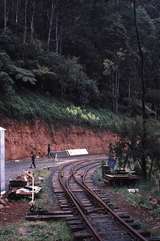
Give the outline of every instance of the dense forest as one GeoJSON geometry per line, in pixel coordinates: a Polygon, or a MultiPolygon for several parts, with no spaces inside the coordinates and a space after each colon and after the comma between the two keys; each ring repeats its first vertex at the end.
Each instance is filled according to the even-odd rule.
{"type": "Polygon", "coordinates": [[[108,122],[112,119],[121,117],[124,113],[127,118],[134,118],[126,121],[115,121],[113,129],[122,137],[115,147],[119,156],[126,161],[131,157],[134,161],[139,160],[145,176],[147,171],[146,165],[149,165],[148,174],[151,175],[153,169],[159,167],[158,156],[159,136],[157,132],[159,125],[158,121],[153,124],[153,120],[159,119],[160,113],[160,28],[160,2],[156,0],[84,0],[2,0],[0,4],[1,15],[0,22],[0,112],[12,118],[21,119],[41,118],[50,119],[55,118],[60,119],[72,117],[74,121],[90,123],[100,127],[108,127],[108,122]],[[115,113],[118,117],[113,114],[105,114],[106,109],[115,113]],[[136,115],[143,116],[140,120],[136,115]],[[145,118],[149,118],[147,122],[145,118]]]}
{"type": "MultiPolygon", "coordinates": [[[[85,1],[81,0],[67,0],[63,1],[55,0],[3,0],[0,4],[1,13],[0,22],[1,33],[0,34],[0,42],[1,94],[12,94],[9,92],[28,89],[40,92],[46,96],[46,93],[57,98],[69,100],[78,105],[90,105],[97,107],[111,108],[115,112],[128,112],[131,105],[130,110],[139,111],[139,100],[141,93],[141,85],[139,75],[139,60],[133,10],[133,1],[123,0],[112,0],[108,1],[104,0],[89,0],[85,1]]],[[[144,57],[144,77],[147,91],[146,100],[148,103],[147,110],[154,115],[158,115],[160,80],[159,82],[160,71],[159,67],[160,61],[159,57],[160,31],[159,15],[160,7],[159,0],[144,1],[137,1],[137,20],[144,57]]]]}

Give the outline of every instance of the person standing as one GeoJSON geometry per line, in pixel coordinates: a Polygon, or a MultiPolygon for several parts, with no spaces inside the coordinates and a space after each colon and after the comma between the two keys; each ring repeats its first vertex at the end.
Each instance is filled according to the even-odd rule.
{"type": "Polygon", "coordinates": [[[116,167],[117,161],[115,157],[109,157],[108,161],[108,165],[111,171],[114,171],[115,167],[116,167]]]}
{"type": "Polygon", "coordinates": [[[32,168],[32,165],[35,169],[36,167],[35,163],[36,157],[36,156],[32,151],[31,154],[31,162],[32,160],[30,168],[32,168]]]}
{"type": "Polygon", "coordinates": [[[50,144],[48,144],[48,154],[47,155],[49,159],[50,157],[50,153],[51,151],[50,144]]]}

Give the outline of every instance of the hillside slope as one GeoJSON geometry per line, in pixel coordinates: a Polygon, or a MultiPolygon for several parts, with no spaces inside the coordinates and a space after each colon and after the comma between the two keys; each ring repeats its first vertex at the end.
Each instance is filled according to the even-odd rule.
{"type": "Polygon", "coordinates": [[[20,159],[25,158],[30,156],[31,151],[35,151],[37,155],[42,156],[47,155],[47,145],[51,143],[51,150],[57,151],[62,150],[76,148],[87,148],[90,153],[104,153],[107,151],[109,143],[116,141],[116,135],[114,135],[109,131],[102,129],[96,129],[96,130],[85,127],[70,125],[54,122],[49,125],[45,122],[40,120],[34,121],[17,122],[6,118],[0,121],[0,125],[6,128],[6,159],[20,159]]]}

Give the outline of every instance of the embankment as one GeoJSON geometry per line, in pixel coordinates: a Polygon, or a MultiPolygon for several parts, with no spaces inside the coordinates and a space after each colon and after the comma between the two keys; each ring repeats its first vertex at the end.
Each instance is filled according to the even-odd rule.
{"type": "Polygon", "coordinates": [[[4,118],[0,122],[0,127],[6,128],[6,159],[19,159],[29,157],[32,150],[36,151],[37,154],[41,156],[46,155],[47,151],[47,145],[51,143],[51,149],[59,151],[60,150],[76,148],[87,148],[90,153],[104,153],[107,151],[109,143],[116,141],[116,136],[110,132],[105,130],[96,129],[92,129],[84,127],[80,127],[72,125],[64,125],[60,123],[53,123],[52,125],[48,125],[46,122],[38,120],[29,122],[19,122],[4,118]]]}

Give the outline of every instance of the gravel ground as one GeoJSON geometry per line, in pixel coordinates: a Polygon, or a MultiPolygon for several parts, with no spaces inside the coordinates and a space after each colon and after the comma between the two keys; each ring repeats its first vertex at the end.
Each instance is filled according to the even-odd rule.
{"type": "MultiPolygon", "coordinates": [[[[31,159],[23,159],[25,160],[8,161],[7,160],[5,165],[6,167],[6,187],[8,187],[8,184],[10,179],[14,179],[16,176],[20,175],[25,171],[29,169],[31,164],[31,159]]],[[[42,158],[36,159],[36,169],[41,169],[49,167],[57,167],[64,163],[68,163],[67,162],[79,160],[86,157],[78,156],[80,157],[64,158],[59,158],[59,159],[55,161],[54,159],[42,158]]],[[[96,158],[94,157],[100,158],[100,159],[105,157],[105,155],[90,155],[86,158],[92,159],[92,157],[96,158]]]]}
{"type": "MultiPolygon", "coordinates": [[[[20,160],[16,161],[6,161],[6,185],[9,181],[9,179],[13,179],[17,176],[22,174],[25,171],[29,169],[31,164],[31,160],[20,160]]],[[[36,165],[37,169],[41,169],[45,167],[53,167],[58,164],[52,159],[37,159],[36,161],[36,165]]]]}

